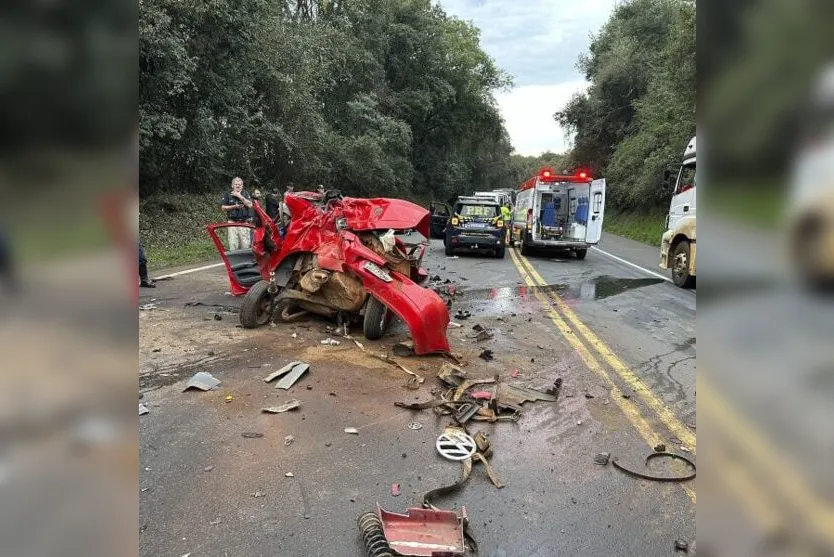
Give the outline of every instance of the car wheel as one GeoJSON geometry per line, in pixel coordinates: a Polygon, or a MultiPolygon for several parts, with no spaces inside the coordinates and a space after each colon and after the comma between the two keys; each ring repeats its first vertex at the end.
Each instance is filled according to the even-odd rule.
{"type": "Polygon", "coordinates": [[[582,260],[586,258],[587,253],[587,249],[583,248],[584,249],[578,249],[574,250],[575,255],[578,260],[582,260]]]}
{"type": "Polygon", "coordinates": [[[388,307],[371,295],[368,300],[365,311],[363,326],[363,332],[367,340],[378,340],[384,335],[388,314],[388,307]]]}
{"type": "Polygon", "coordinates": [[[505,257],[505,246],[501,246],[495,249],[495,257],[501,259],[505,257]]]}
{"type": "Polygon", "coordinates": [[[244,297],[240,311],[240,322],[243,327],[249,329],[260,327],[266,325],[271,318],[271,313],[272,295],[268,292],[269,286],[268,281],[262,280],[251,287],[244,297]]]}

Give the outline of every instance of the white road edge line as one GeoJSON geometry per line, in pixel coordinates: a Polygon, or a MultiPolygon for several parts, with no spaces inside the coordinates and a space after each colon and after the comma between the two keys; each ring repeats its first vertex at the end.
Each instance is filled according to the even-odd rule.
{"type": "Polygon", "coordinates": [[[222,263],[217,263],[194,268],[188,269],[181,271],[159,276],[157,277],[152,277],[152,280],[162,280],[201,271],[219,267],[225,264],[221,262],[222,263]]]}
{"type": "Polygon", "coordinates": [[[653,276],[669,282],[672,282],[671,278],[652,271],[643,267],[630,262],[617,256],[607,252],[593,245],[592,249],[625,264],[640,270],[653,276]]]}

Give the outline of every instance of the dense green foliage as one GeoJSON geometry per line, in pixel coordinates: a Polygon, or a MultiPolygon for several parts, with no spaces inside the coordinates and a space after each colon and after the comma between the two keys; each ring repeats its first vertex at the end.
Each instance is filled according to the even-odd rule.
{"type": "Polygon", "coordinates": [[[419,199],[445,198],[477,188],[490,189],[512,184],[511,146],[491,92],[510,84],[509,79],[479,47],[479,30],[423,0],[140,0],[140,57],[141,193],[218,191],[240,174],[250,187],[282,187],[291,182],[304,190],[321,183],[354,195],[386,194],[419,199]]]}
{"type": "Polygon", "coordinates": [[[575,133],[574,147],[567,160],[567,166],[588,165],[595,174],[606,177],[610,205],[617,210],[650,210],[667,204],[671,191],[670,183],[664,179],[664,170],[675,170],[687,141],[695,134],[696,67],[695,62],[695,2],[690,0],[632,0],[618,5],[607,23],[593,39],[588,52],[580,58],[578,65],[591,85],[586,93],[577,94],[555,117],[560,124],[575,133]]]}

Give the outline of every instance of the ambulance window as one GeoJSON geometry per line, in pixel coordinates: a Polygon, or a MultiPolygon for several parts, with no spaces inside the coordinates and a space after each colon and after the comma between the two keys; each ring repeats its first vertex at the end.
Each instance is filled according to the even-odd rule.
{"type": "Polygon", "coordinates": [[[602,192],[595,192],[593,202],[593,213],[598,215],[601,211],[602,207],[602,192]]]}
{"type": "Polygon", "coordinates": [[[675,195],[682,193],[696,186],[696,167],[695,162],[691,164],[682,166],[678,178],[675,193],[675,195]]]}

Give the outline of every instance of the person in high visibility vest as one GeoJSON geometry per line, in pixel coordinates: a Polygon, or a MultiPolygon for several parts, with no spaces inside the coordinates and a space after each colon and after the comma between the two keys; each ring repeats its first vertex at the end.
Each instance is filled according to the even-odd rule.
{"type": "Polygon", "coordinates": [[[504,225],[506,229],[506,237],[505,242],[508,243],[510,242],[510,233],[512,217],[512,213],[510,209],[509,204],[506,204],[501,207],[502,220],[504,221],[504,225]]]}

